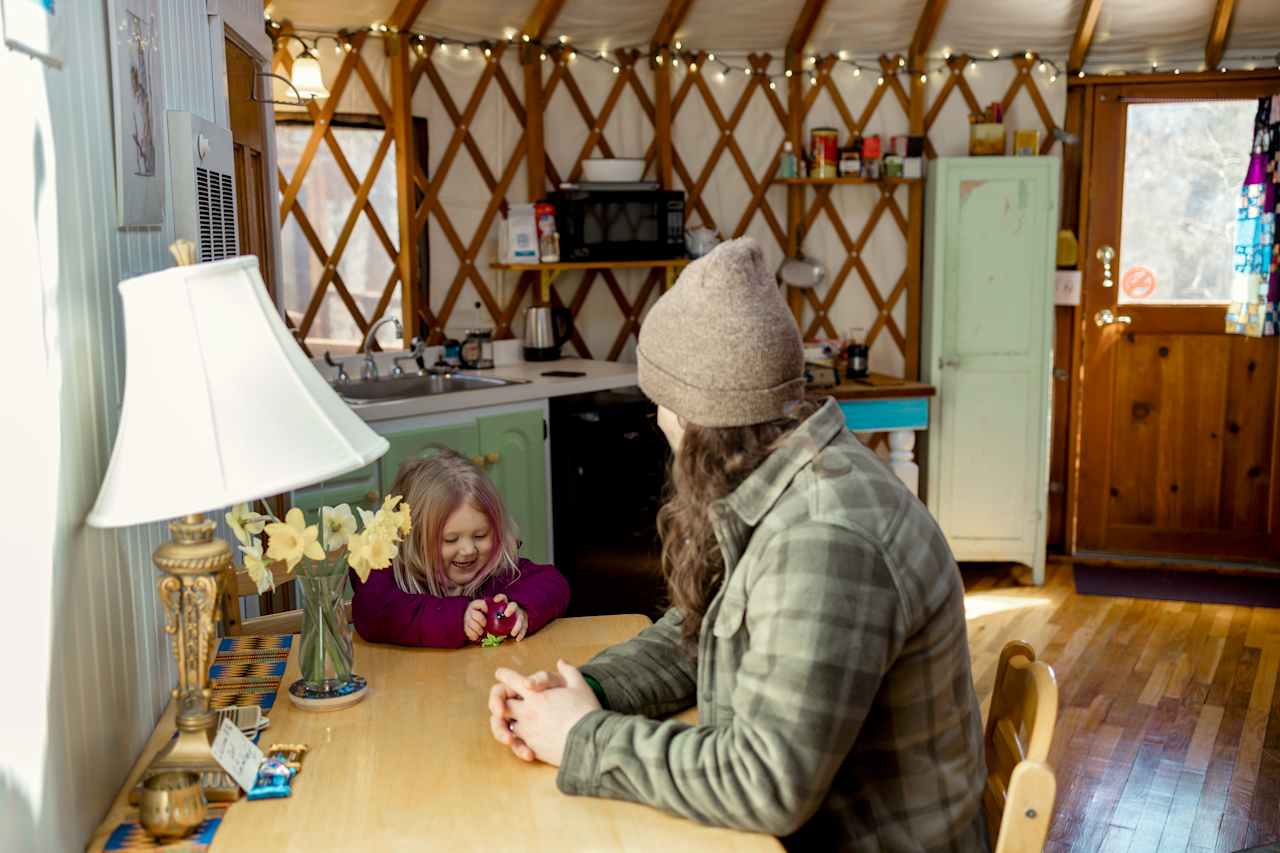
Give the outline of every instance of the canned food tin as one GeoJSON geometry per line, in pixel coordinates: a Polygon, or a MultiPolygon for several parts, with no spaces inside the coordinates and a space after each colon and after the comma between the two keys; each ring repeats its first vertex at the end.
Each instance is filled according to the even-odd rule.
{"type": "Polygon", "coordinates": [[[837,178],[838,149],[838,134],[834,128],[814,128],[811,132],[811,153],[813,166],[810,175],[817,178],[837,178]]]}

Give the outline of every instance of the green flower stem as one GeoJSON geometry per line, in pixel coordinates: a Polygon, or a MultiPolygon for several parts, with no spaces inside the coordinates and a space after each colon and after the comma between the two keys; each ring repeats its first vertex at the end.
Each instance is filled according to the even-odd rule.
{"type": "Polygon", "coordinates": [[[295,570],[304,592],[304,615],[299,662],[303,679],[312,689],[324,689],[327,682],[347,682],[352,675],[353,655],[350,628],[341,613],[342,595],[346,578],[347,554],[343,551],[328,555],[323,561],[303,560],[295,570]]]}

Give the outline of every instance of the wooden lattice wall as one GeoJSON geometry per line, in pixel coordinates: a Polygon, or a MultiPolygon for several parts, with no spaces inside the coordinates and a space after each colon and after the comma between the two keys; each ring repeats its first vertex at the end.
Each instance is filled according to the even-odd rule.
{"type": "MultiPolygon", "coordinates": [[[[395,102],[370,65],[383,40],[401,39],[409,59],[405,92],[408,100],[425,84],[438,106],[426,118],[452,128],[431,176],[414,164],[413,233],[432,226],[447,246],[433,245],[433,253],[450,252],[458,261],[447,281],[416,282],[407,337],[427,328],[433,342],[457,317],[465,284],[470,286],[501,338],[513,335],[520,308],[535,294],[534,274],[521,275],[509,290],[498,286],[490,264],[496,250],[496,222],[506,204],[526,201],[529,189],[516,179],[525,165],[530,140],[514,45],[495,44],[469,90],[446,84],[435,42],[406,34],[375,37],[358,32],[332,75],[329,100],[307,108],[314,123],[311,137],[293,174],[279,176],[282,222],[292,215],[324,268],[296,332],[304,338],[323,300],[340,299],[363,332],[390,308],[406,265],[396,262],[373,313],[363,317],[336,268],[358,217],[365,216],[391,260],[399,261],[397,236],[387,232],[367,198],[370,186],[394,140],[395,102]],[[356,196],[349,216],[334,245],[324,245],[296,199],[319,146],[326,145],[356,196]],[[388,127],[366,176],[355,174],[328,126],[348,90],[358,91],[388,127]],[[441,199],[442,186],[464,157],[480,178],[485,205],[477,219],[460,228],[441,199]],[[494,140],[477,141],[470,127],[486,98],[497,97],[520,131],[498,156],[502,168],[491,168],[484,152],[494,140]]],[[[788,192],[770,181],[792,126],[785,87],[770,87],[768,72],[781,68],[781,57],[753,53],[745,59],[755,72],[732,94],[711,79],[717,73],[703,54],[679,54],[681,73],[669,83],[672,186],[686,190],[688,217],[729,237],[750,234],[766,242],[776,258],[786,253],[792,228],[805,235],[822,220],[838,239],[837,256],[823,258],[831,274],[825,288],[803,292],[800,319],[806,338],[835,337],[854,324],[866,327],[873,352],[890,342],[901,372],[918,370],[922,193],[919,189],[883,184],[866,220],[856,225],[841,215],[828,186],[801,193],[802,204],[792,211],[788,192]],[[882,228],[896,231],[905,247],[899,268],[877,274],[863,257],[882,228]],[[853,318],[832,316],[842,290],[862,288],[875,316],[853,318]],[[740,209],[727,210],[710,198],[715,181],[741,181],[749,193],[740,209]],[[747,135],[778,140],[766,157],[748,157],[747,135]],[[689,123],[700,130],[698,146],[677,143],[689,123]],[[704,128],[715,132],[709,149],[704,128]]],[[[566,134],[582,140],[568,160],[544,154],[545,189],[579,177],[586,157],[617,155],[619,148],[644,149],[649,176],[661,173],[655,76],[649,59],[636,50],[616,51],[617,72],[602,64],[572,59],[568,49],[551,49],[542,70],[541,105],[569,99],[579,120],[545,126],[546,138],[566,134]],[[615,119],[625,109],[643,118],[620,140],[615,119]],[[594,104],[583,89],[606,92],[594,104]]],[[[950,122],[982,106],[966,73],[971,60],[963,55],[949,58],[946,71],[928,87],[899,72],[906,60],[895,55],[880,57],[884,80],[859,104],[835,76],[841,65],[829,56],[805,72],[798,128],[809,126],[819,104],[838,115],[842,139],[875,128],[875,117],[893,103],[909,116],[912,96],[920,97],[927,156],[937,155],[936,137],[948,103],[960,103],[950,122]]],[[[581,322],[572,344],[583,357],[623,358],[643,316],[663,287],[660,271],[629,282],[608,269],[559,278],[550,301],[567,306],[581,322]],[[612,305],[611,320],[602,315],[600,305],[612,305]],[[584,338],[589,323],[595,347],[584,338]],[[609,300],[592,297],[603,287],[609,300]]],[[[1043,127],[1042,154],[1051,151],[1056,123],[1034,72],[1036,58],[1007,59],[1013,76],[1001,100],[1006,110],[1025,91],[1043,127]]],[[[283,40],[275,57],[277,70],[287,74],[291,58],[283,40]]]]}

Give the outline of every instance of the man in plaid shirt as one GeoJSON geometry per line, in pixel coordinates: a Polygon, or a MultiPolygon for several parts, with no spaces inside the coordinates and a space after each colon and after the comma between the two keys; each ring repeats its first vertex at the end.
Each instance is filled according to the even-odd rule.
{"type": "MultiPolygon", "coordinates": [[[[525,677],[502,669],[491,697],[494,734],[523,758],[559,764],[558,785],[565,793],[638,801],[700,822],[778,835],[791,850],[967,851],[988,849],[980,801],[985,779],[980,713],[971,680],[960,574],[943,536],[926,509],[846,428],[841,408],[830,399],[791,430],[733,490],[706,507],[724,569],[703,613],[694,649],[685,638],[686,612],[676,607],[633,639],[595,657],[579,671],[561,662],[559,673],[525,677]],[[659,718],[697,703],[699,725],[659,718]]],[[[764,376],[763,394],[735,387],[732,396],[718,394],[711,378],[679,372],[692,355],[665,352],[667,325],[708,320],[697,304],[704,289],[722,312],[738,306],[723,337],[732,342],[735,328],[747,323],[752,346],[768,348],[786,306],[747,245],[712,270],[689,270],[651,312],[640,340],[640,378],[679,457],[693,430],[765,423],[799,397],[788,385],[797,362],[788,339],[772,347],[780,375],[764,376]],[[684,301],[663,306],[696,271],[684,301]],[[712,284],[739,288],[729,298],[707,282],[712,284]],[[768,322],[749,328],[762,313],[768,322]]]]}

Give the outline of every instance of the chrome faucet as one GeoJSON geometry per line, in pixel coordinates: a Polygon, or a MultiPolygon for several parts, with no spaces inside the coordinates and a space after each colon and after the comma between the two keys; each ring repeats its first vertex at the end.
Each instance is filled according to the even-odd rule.
{"type": "Polygon", "coordinates": [[[370,349],[371,343],[379,328],[387,323],[394,323],[395,331],[398,336],[403,336],[403,331],[399,317],[385,317],[370,327],[366,335],[361,349],[365,354],[361,372],[361,379],[365,381],[376,380],[379,376],[375,359],[370,349]]]}

